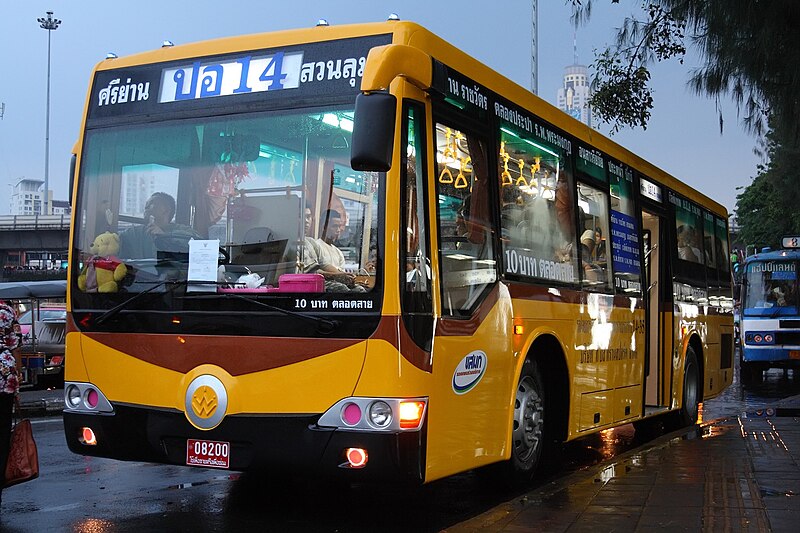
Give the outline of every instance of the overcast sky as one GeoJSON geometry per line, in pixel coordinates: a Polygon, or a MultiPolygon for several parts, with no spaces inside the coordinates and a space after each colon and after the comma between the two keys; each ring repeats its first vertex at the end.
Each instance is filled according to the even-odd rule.
{"type": "MultiPolygon", "coordinates": [[[[484,1],[382,0],[248,0],[173,2],[149,0],[114,2],[91,0],[31,0],[6,4],[0,23],[0,102],[6,104],[0,131],[0,214],[9,212],[10,187],[22,177],[44,179],[47,54],[47,34],[36,21],[50,10],[63,24],[52,33],[50,143],[50,186],[56,199],[66,200],[70,151],[77,138],[91,70],[110,51],[120,56],[157,48],[165,38],[176,44],[227,36],[312,26],[322,17],[332,25],[384,20],[389,13],[396,12],[402,19],[416,21],[524,87],[530,87],[531,2],[527,0],[484,1]]],[[[753,154],[754,139],[741,131],[733,103],[722,102],[726,129],[721,137],[714,101],[694,96],[685,86],[689,70],[697,65],[697,58],[691,54],[683,66],[676,62],[653,67],[655,106],[648,130],[625,131],[614,136],[614,140],[715,199],[733,211],[737,187],[749,184],[759,161],[753,154]]],[[[564,0],[539,1],[539,95],[554,104],[565,66],[573,63],[573,27],[564,0]]],[[[577,31],[578,62],[591,64],[594,51],[613,39],[614,29],[641,2],[625,0],[615,6],[608,0],[595,0],[592,22],[577,31]]]]}

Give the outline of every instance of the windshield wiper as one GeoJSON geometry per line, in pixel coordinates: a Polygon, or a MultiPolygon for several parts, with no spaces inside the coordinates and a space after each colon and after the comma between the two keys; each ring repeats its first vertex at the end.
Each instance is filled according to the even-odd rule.
{"type": "Polygon", "coordinates": [[[319,333],[327,335],[333,333],[340,323],[339,321],[302,313],[295,312],[265,303],[245,296],[240,294],[232,293],[220,293],[227,298],[234,298],[243,300],[271,310],[279,312],[285,315],[290,316],[315,323],[319,333]]]}
{"type": "Polygon", "coordinates": [[[143,291],[138,293],[112,308],[106,311],[95,320],[95,324],[99,325],[111,318],[127,307],[147,294],[151,293],[157,289],[166,285],[173,285],[165,292],[171,292],[180,286],[186,286],[190,282],[177,280],[164,280],[143,291]]]}

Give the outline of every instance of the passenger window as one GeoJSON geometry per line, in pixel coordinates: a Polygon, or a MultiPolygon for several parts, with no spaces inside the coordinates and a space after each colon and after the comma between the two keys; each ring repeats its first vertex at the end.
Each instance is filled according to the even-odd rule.
{"type": "MultiPolygon", "coordinates": [[[[714,244],[717,267],[721,272],[730,273],[728,237],[727,225],[725,220],[719,217],[715,217],[715,244],[714,244]]],[[[725,281],[729,281],[727,277],[725,281]]]]}
{"type": "Polygon", "coordinates": [[[483,140],[443,124],[436,124],[437,164],[436,190],[438,199],[439,247],[442,276],[442,313],[454,316],[468,316],[485,294],[487,288],[497,280],[497,275],[493,249],[493,235],[487,160],[487,145],[483,140]]]}
{"type": "Polygon", "coordinates": [[[524,135],[504,126],[500,131],[500,144],[498,177],[500,194],[503,256],[505,273],[525,279],[529,278],[571,283],[577,281],[577,253],[574,242],[575,238],[572,179],[567,170],[564,154],[559,148],[548,146],[541,142],[528,139],[524,135]]]}
{"type": "Polygon", "coordinates": [[[635,215],[633,177],[632,170],[609,161],[609,175],[611,202],[610,225],[606,240],[607,254],[611,253],[611,258],[614,274],[614,285],[617,293],[629,295],[641,293],[641,265],[638,221],[635,215]]]}
{"type": "Polygon", "coordinates": [[[578,186],[579,228],[579,241],[578,246],[581,265],[581,276],[583,284],[588,288],[594,290],[608,290],[611,286],[611,271],[607,246],[608,226],[607,194],[601,190],[579,182],[578,186]]]}
{"type": "Polygon", "coordinates": [[[675,207],[675,212],[677,244],[677,251],[679,259],[693,263],[700,264],[704,263],[704,257],[702,241],[703,226],[702,225],[700,208],[688,201],[678,197],[670,192],[670,201],[675,207]]]}
{"type": "Polygon", "coordinates": [[[703,244],[705,263],[708,268],[716,268],[716,251],[714,243],[715,234],[714,227],[714,216],[710,213],[703,210],[703,244]]]}
{"type": "Polygon", "coordinates": [[[425,214],[426,172],[425,157],[424,118],[419,108],[409,104],[406,111],[406,150],[405,157],[402,214],[402,233],[404,260],[401,264],[401,281],[403,293],[404,318],[408,318],[407,313],[430,313],[432,309],[431,286],[431,273],[428,252],[428,232],[425,214]]]}

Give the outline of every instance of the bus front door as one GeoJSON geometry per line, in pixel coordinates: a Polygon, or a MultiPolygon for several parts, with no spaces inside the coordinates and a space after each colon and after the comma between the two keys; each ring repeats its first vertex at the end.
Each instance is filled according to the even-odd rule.
{"type": "Polygon", "coordinates": [[[662,241],[662,221],[658,215],[643,210],[642,214],[645,276],[646,336],[647,353],[645,365],[645,416],[662,411],[668,407],[668,398],[665,394],[666,369],[663,354],[668,352],[663,349],[664,339],[664,329],[661,318],[662,301],[664,292],[662,276],[665,248],[662,241]]]}

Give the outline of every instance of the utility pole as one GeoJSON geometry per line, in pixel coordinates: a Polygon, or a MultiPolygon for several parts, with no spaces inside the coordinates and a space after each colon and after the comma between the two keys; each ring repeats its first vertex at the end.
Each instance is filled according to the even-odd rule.
{"type": "Polygon", "coordinates": [[[47,11],[47,18],[39,18],[36,20],[40,23],[40,27],[48,31],[47,76],[47,90],[46,113],[46,143],[44,183],[44,199],[41,209],[41,214],[49,214],[49,140],[50,112],[50,67],[51,45],[51,35],[52,31],[57,29],[61,22],[59,19],[53,19],[53,11],[47,11]]]}
{"type": "Polygon", "coordinates": [[[531,27],[532,31],[531,46],[531,90],[534,94],[538,94],[538,0],[532,0],[532,10],[531,27]]]}

